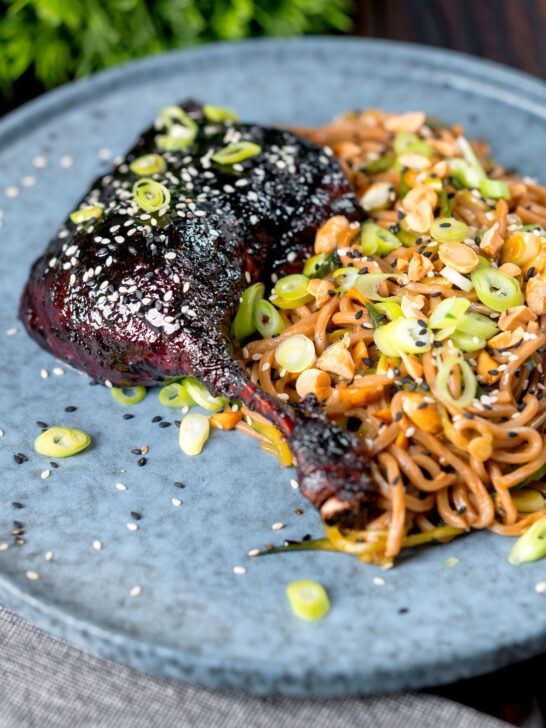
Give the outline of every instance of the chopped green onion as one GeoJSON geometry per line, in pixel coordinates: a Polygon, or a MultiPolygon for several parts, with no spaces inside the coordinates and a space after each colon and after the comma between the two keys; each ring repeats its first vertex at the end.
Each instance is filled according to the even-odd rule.
{"type": "Polygon", "coordinates": [[[333,272],[332,276],[339,291],[344,292],[348,291],[354,286],[359,275],[358,269],[352,267],[338,268],[333,272]]]}
{"type": "Polygon", "coordinates": [[[451,298],[446,298],[442,300],[432,313],[429,319],[429,326],[434,329],[443,329],[455,325],[463,314],[467,311],[471,304],[469,300],[463,297],[455,297],[451,298]]]}
{"type": "Polygon", "coordinates": [[[190,407],[195,404],[195,403],[187,391],[184,382],[174,382],[163,387],[159,393],[159,401],[162,405],[174,407],[190,407]]]}
{"type": "Polygon", "coordinates": [[[137,175],[142,176],[151,175],[165,171],[166,167],[166,163],[162,156],[158,154],[147,154],[135,159],[130,165],[130,170],[137,175]]]}
{"type": "Polygon", "coordinates": [[[385,356],[398,356],[402,353],[410,354],[422,354],[430,350],[432,346],[433,337],[429,329],[416,319],[402,318],[398,318],[385,325],[377,328],[374,333],[374,342],[385,356]]]}
{"type": "Polygon", "coordinates": [[[203,109],[206,119],[211,122],[221,122],[229,120],[234,121],[239,121],[239,116],[235,111],[226,107],[220,107],[204,104],[203,109]]]}
{"type": "Polygon", "coordinates": [[[293,611],[300,618],[310,621],[314,621],[322,618],[330,611],[330,604],[328,596],[324,588],[321,584],[311,581],[300,581],[292,583],[287,587],[286,592],[293,611]]]}
{"type": "Polygon", "coordinates": [[[193,456],[200,454],[206,441],[209,437],[210,431],[209,419],[205,415],[197,413],[190,413],[185,416],[180,424],[179,435],[179,444],[180,448],[186,455],[193,456]]]}
{"type": "Polygon", "coordinates": [[[457,348],[465,352],[470,352],[483,349],[487,343],[485,338],[467,334],[457,330],[450,334],[450,338],[457,348]]]}
{"type": "Polygon", "coordinates": [[[497,270],[490,268],[478,268],[471,273],[471,278],[480,301],[494,310],[499,312],[503,312],[509,308],[515,307],[524,303],[524,297],[520,285],[517,280],[497,270]]]}
{"type": "Polygon", "coordinates": [[[147,393],[147,388],[139,384],[134,386],[122,387],[111,387],[110,392],[114,399],[115,399],[122,404],[127,405],[135,404],[143,400],[147,393]]]}
{"type": "Polygon", "coordinates": [[[236,143],[230,144],[213,154],[211,159],[219,164],[230,165],[241,162],[258,154],[262,151],[261,147],[253,142],[245,141],[241,141],[236,143]]]}
{"type": "Polygon", "coordinates": [[[52,458],[61,458],[71,456],[87,448],[91,441],[90,436],[80,430],[63,427],[52,427],[40,434],[36,439],[34,443],[34,447],[35,451],[42,455],[52,458]]]}
{"type": "MultiPolygon", "coordinates": [[[[398,318],[402,318],[404,315],[400,305],[394,301],[383,301],[375,304],[375,309],[381,314],[383,314],[388,317],[391,322],[398,318]]],[[[366,307],[368,307],[368,303],[366,303],[366,307]]]]}
{"type": "Polygon", "coordinates": [[[148,212],[155,212],[161,210],[169,205],[171,197],[169,190],[163,185],[149,178],[142,178],[133,185],[132,191],[136,204],[142,209],[148,212]]]}
{"type": "Polygon", "coordinates": [[[176,151],[187,147],[193,143],[198,131],[198,127],[194,120],[192,120],[184,110],[177,106],[169,106],[162,109],[160,113],[160,117],[167,131],[167,135],[161,135],[156,137],[156,142],[159,147],[166,151],[176,151]]]}
{"type": "Polygon", "coordinates": [[[307,288],[310,280],[305,276],[301,274],[292,274],[279,279],[276,283],[273,289],[273,294],[287,301],[293,301],[304,297],[307,293],[307,288]]]}
{"type": "Polygon", "coordinates": [[[387,274],[372,273],[366,274],[358,275],[354,284],[361,294],[371,300],[380,301],[392,300],[396,298],[392,296],[384,297],[379,294],[377,290],[378,285],[383,281],[391,277],[398,278],[403,278],[403,275],[393,274],[387,274]]]}
{"type": "Polygon", "coordinates": [[[466,188],[479,188],[480,180],[484,178],[478,174],[465,160],[458,158],[453,158],[449,160],[450,172],[451,177],[452,177],[459,182],[466,188]]]}
{"type": "Polygon", "coordinates": [[[479,267],[484,267],[491,268],[491,262],[486,258],[480,255],[478,255],[479,265],[479,267]]]}
{"type": "Polygon", "coordinates": [[[232,336],[241,342],[252,334],[253,334],[256,328],[253,318],[253,312],[256,302],[263,298],[265,287],[264,283],[258,282],[247,288],[242,294],[242,298],[232,324],[231,330],[232,336]]]}
{"type": "Polygon", "coordinates": [[[465,313],[458,319],[456,327],[458,332],[472,336],[476,336],[487,340],[496,334],[499,330],[495,323],[487,317],[473,312],[465,313]]]}
{"type": "Polygon", "coordinates": [[[460,289],[468,292],[472,290],[473,286],[473,282],[468,278],[449,266],[445,266],[440,272],[440,275],[446,278],[454,285],[460,289]]]}
{"type": "Polygon", "coordinates": [[[455,323],[447,328],[441,329],[436,333],[434,337],[435,341],[443,341],[451,337],[456,332],[456,328],[455,323]]]}
{"type": "Polygon", "coordinates": [[[373,160],[367,160],[362,163],[361,169],[367,173],[372,175],[386,171],[391,168],[396,161],[394,157],[390,156],[382,156],[377,159],[373,160]]]}
{"type": "Polygon", "coordinates": [[[280,334],[285,328],[285,323],[275,307],[268,301],[262,299],[256,302],[253,309],[253,324],[262,337],[269,338],[276,334],[280,334]]]}
{"type": "Polygon", "coordinates": [[[374,223],[366,223],[362,226],[361,233],[361,245],[363,255],[384,255],[400,247],[400,241],[396,236],[380,226],[374,223]]]}
{"type": "Polygon", "coordinates": [[[485,172],[474,151],[467,139],[462,135],[457,138],[457,142],[466,163],[472,168],[474,172],[482,178],[486,177],[485,172]]]}
{"type": "Polygon", "coordinates": [[[394,139],[393,144],[394,151],[397,156],[401,155],[407,151],[408,147],[415,143],[420,141],[420,138],[414,132],[408,131],[404,131],[397,133],[394,139]]]}
{"type": "Polygon", "coordinates": [[[543,229],[540,224],[534,223],[527,223],[520,226],[520,229],[524,231],[531,232],[536,230],[542,236],[546,235],[546,230],[543,229]]]}
{"type": "Polygon", "coordinates": [[[370,302],[366,300],[365,305],[374,329],[378,328],[381,324],[381,317],[380,313],[374,305],[370,302]]]}
{"type": "Polygon", "coordinates": [[[440,216],[446,218],[451,218],[452,212],[451,203],[447,193],[446,187],[442,184],[440,195],[441,208],[440,211],[440,216]]]}
{"type": "Polygon", "coordinates": [[[286,339],[279,345],[275,351],[275,359],[279,367],[291,373],[299,373],[312,366],[315,360],[315,347],[313,341],[303,334],[296,334],[286,339]]]}
{"type": "Polygon", "coordinates": [[[304,265],[302,272],[303,275],[309,278],[322,278],[329,273],[332,263],[331,253],[330,255],[324,253],[320,253],[307,259],[304,265]]]}
{"type": "Polygon", "coordinates": [[[272,554],[296,551],[319,550],[324,551],[336,552],[340,550],[326,537],[305,541],[297,543],[292,543],[285,545],[263,550],[255,554],[255,556],[264,556],[272,554]]]}
{"type": "Polygon", "coordinates": [[[534,523],[516,542],[512,548],[508,557],[508,561],[515,566],[525,563],[535,561],[546,557],[546,517],[543,517],[534,523]]]}
{"type": "Polygon", "coordinates": [[[433,221],[430,230],[430,235],[435,239],[442,243],[453,242],[462,242],[468,235],[468,226],[463,222],[452,217],[440,217],[433,221]]]}
{"type": "Polygon", "coordinates": [[[479,190],[483,196],[496,199],[501,198],[510,199],[511,195],[508,185],[505,181],[488,179],[482,179],[479,184],[479,190]]]}
{"type": "Polygon", "coordinates": [[[306,304],[313,300],[313,296],[309,294],[297,299],[292,300],[284,299],[273,294],[270,296],[270,300],[277,308],[284,309],[294,309],[306,304]]]}
{"type": "Polygon", "coordinates": [[[98,205],[95,205],[80,209],[75,211],[69,215],[71,221],[77,224],[81,224],[90,220],[93,219],[99,220],[103,214],[103,209],[98,205]]]}
{"type": "Polygon", "coordinates": [[[477,380],[468,362],[459,356],[451,356],[443,361],[438,361],[438,369],[436,377],[436,386],[439,398],[443,401],[460,408],[465,408],[472,402],[475,396],[477,388],[477,380]],[[463,380],[463,384],[461,396],[457,399],[453,398],[449,390],[448,383],[451,372],[455,366],[460,367],[463,380]]]}
{"type": "Polygon", "coordinates": [[[221,396],[214,397],[204,386],[193,377],[189,377],[184,380],[184,385],[189,396],[196,404],[209,411],[215,411],[225,406],[226,402],[225,398],[221,396]]]}

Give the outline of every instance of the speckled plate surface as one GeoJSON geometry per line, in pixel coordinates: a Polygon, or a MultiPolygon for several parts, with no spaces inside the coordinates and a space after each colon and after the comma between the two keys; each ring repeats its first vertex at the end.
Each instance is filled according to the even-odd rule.
{"type": "Polygon", "coordinates": [[[53,360],[26,337],[16,319],[17,301],[30,264],[97,174],[107,169],[109,156],[123,152],[161,106],[189,97],[237,107],[243,119],[269,123],[316,124],[350,107],[380,106],[392,110],[420,109],[466,125],[469,134],[487,136],[502,163],[546,180],[546,86],[523,75],[452,53],[396,44],[345,39],[310,39],[218,45],[147,59],[62,88],[17,111],[0,123],[0,263],[0,470],[0,542],[10,547],[0,552],[0,601],[33,623],[82,648],[149,672],[218,687],[231,687],[263,694],[332,695],[385,691],[430,685],[480,673],[539,652],[546,647],[546,608],[533,586],[546,578],[544,562],[513,569],[505,560],[512,541],[485,532],[404,556],[395,570],[385,573],[338,553],[300,553],[249,559],[250,548],[322,533],[318,517],[289,482],[293,473],[239,434],[214,432],[201,458],[189,459],[178,450],[176,429],[151,423],[156,414],[171,423],[178,413],[160,406],[154,390],[123,419],[125,411],[103,387],[90,387],[86,378],[53,360]],[[39,421],[82,428],[93,436],[93,448],[54,467],[31,449],[39,421]],[[285,584],[300,577],[321,581],[331,594],[332,612],[319,623],[306,624],[292,615],[285,598],[285,584]],[[148,445],[148,464],[140,468],[130,449],[148,445]],[[23,544],[15,544],[13,520],[23,523],[23,544]],[[452,555],[461,559],[454,569],[441,566],[452,555]],[[12,455],[26,453],[29,461],[16,465],[12,455]],[[274,521],[286,524],[280,533],[270,530],[274,521]],[[236,564],[247,567],[245,576],[233,573],[236,564]],[[131,510],[143,515],[137,523],[131,510]]]}

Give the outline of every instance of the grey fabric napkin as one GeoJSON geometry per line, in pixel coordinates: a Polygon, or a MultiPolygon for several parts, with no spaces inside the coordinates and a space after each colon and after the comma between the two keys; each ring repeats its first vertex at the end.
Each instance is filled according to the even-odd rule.
{"type": "Polygon", "coordinates": [[[33,627],[10,612],[0,607],[0,728],[153,728],[157,727],[244,728],[440,728],[447,725],[462,728],[501,728],[507,724],[437,696],[411,693],[363,698],[308,700],[284,698],[260,698],[222,691],[213,691],[173,681],[154,678],[109,661],[96,658],[72,647],[33,627]]]}

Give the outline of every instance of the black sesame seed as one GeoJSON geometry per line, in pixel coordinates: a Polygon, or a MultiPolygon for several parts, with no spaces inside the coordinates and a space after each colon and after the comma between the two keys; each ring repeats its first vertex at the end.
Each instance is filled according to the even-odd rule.
{"type": "Polygon", "coordinates": [[[129,413],[127,413],[122,416],[122,417],[124,420],[128,420],[134,418],[134,415],[129,413]]]}
{"type": "Polygon", "coordinates": [[[141,455],[142,453],[140,448],[136,448],[131,450],[131,453],[135,455],[141,455]]]}
{"type": "Polygon", "coordinates": [[[185,485],[183,483],[176,481],[172,484],[176,487],[179,488],[185,488],[185,485]]]}
{"type": "Polygon", "coordinates": [[[402,419],[402,414],[403,413],[399,412],[395,415],[394,420],[396,423],[402,419]]]}
{"type": "Polygon", "coordinates": [[[23,523],[17,520],[13,520],[13,527],[19,529],[23,528],[23,523]]]}
{"type": "Polygon", "coordinates": [[[431,296],[429,297],[434,298],[442,295],[441,292],[436,292],[429,295],[431,296]]]}
{"type": "Polygon", "coordinates": [[[404,608],[397,609],[399,614],[404,614],[409,612],[409,609],[404,607],[404,608]]]}
{"type": "Polygon", "coordinates": [[[22,452],[18,452],[17,454],[21,459],[23,462],[27,462],[28,461],[28,457],[23,453],[22,452]]]}
{"type": "Polygon", "coordinates": [[[306,534],[302,537],[302,541],[308,541],[312,538],[310,534],[306,534]]]}
{"type": "Polygon", "coordinates": [[[359,310],[355,315],[355,319],[358,320],[362,317],[363,314],[363,310],[359,310]]]}
{"type": "Polygon", "coordinates": [[[423,403],[419,404],[418,409],[421,410],[427,408],[428,404],[427,402],[421,402],[423,403]]]}
{"type": "Polygon", "coordinates": [[[463,504],[457,510],[458,515],[462,515],[466,512],[467,508],[467,506],[463,504]]]}
{"type": "Polygon", "coordinates": [[[73,412],[77,410],[77,407],[73,406],[67,406],[64,411],[67,412],[73,412]]]}
{"type": "Polygon", "coordinates": [[[174,420],[174,423],[175,427],[179,428],[181,425],[181,421],[179,420],[174,420]]]}
{"type": "Polygon", "coordinates": [[[36,421],[36,425],[42,428],[46,428],[48,427],[47,423],[46,423],[42,421],[36,421]]]}
{"type": "Polygon", "coordinates": [[[133,511],[131,511],[131,517],[135,520],[141,520],[142,517],[140,513],[133,511]]]}
{"type": "Polygon", "coordinates": [[[169,422],[163,421],[159,423],[159,427],[162,428],[166,428],[171,426],[171,423],[169,422]]]}
{"type": "Polygon", "coordinates": [[[490,371],[489,369],[487,373],[493,376],[495,376],[499,373],[498,369],[491,369],[490,371]]]}
{"type": "Polygon", "coordinates": [[[334,297],[336,294],[334,290],[329,289],[328,292],[327,292],[330,297],[334,297]]]}
{"type": "Polygon", "coordinates": [[[518,436],[518,433],[514,431],[509,431],[508,433],[508,437],[513,438],[518,436]]]}
{"type": "Polygon", "coordinates": [[[530,270],[527,271],[527,275],[529,278],[533,277],[535,271],[535,267],[534,266],[528,269],[530,270]]]}
{"type": "Polygon", "coordinates": [[[367,357],[363,357],[362,359],[363,363],[364,363],[368,366],[372,366],[372,362],[373,363],[371,359],[367,357]]]}
{"type": "Polygon", "coordinates": [[[143,466],[146,464],[147,460],[147,458],[145,457],[141,457],[137,462],[138,466],[142,467],[143,466]]]}
{"type": "Polygon", "coordinates": [[[468,419],[470,420],[474,418],[474,415],[472,413],[466,412],[463,416],[468,419]]]}
{"type": "Polygon", "coordinates": [[[449,222],[442,222],[444,223],[440,223],[439,226],[440,227],[444,228],[451,227],[451,223],[449,222]]]}
{"type": "Polygon", "coordinates": [[[401,477],[397,476],[392,480],[392,484],[395,485],[399,483],[400,478],[401,477]]]}
{"type": "Polygon", "coordinates": [[[14,453],[13,458],[16,464],[22,464],[24,461],[19,455],[15,454],[14,453]]]}
{"type": "Polygon", "coordinates": [[[17,509],[21,509],[25,507],[24,506],[22,503],[18,502],[12,502],[12,506],[17,509]]]}

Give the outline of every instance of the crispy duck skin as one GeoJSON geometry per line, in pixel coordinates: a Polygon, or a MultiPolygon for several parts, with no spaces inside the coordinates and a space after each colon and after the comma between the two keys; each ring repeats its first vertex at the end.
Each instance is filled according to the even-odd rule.
{"type": "Polygon", "coordinates": [[[191,373],[213,393],[240,400],[268,419],[283,432],[295,458],[301,490],[329,522],[358,518],[377,500],[377,489],[369,474],[368,459],[358,438],[330,424],[310,402],[307,413],[274,399],[250,381],[240,365],[233,359],[229,328],[245,286],[301,258],[310,252],[317,228],[333,214],[357,215],[354,198],[340,167],[330,152],[288,131],[230,122],[210,124],[199,105],[189,102],[181,106],[198,125],[198,134],[190,147],[166,153],[157,147],[157,125],[149,129],[112,172],[96,180],[80,206],[100,205],[102,217],[77,225],[69,219],[33,266],[21,300],[20,317],[32,338],[55,356],[96,379],[120,386],[135,384],[154,386],[191,373]],[[149,153],[160,153],[168,168],[152,177],[170,190],[170,204],[159,212],[145,212],[136,205],[131,189],[138,178],[128,167],[133,160],[149,153]],[[239,139],[259,144],[262,152],[236,165],[219,165],[210,160],[212,153],[239,139]]]}

